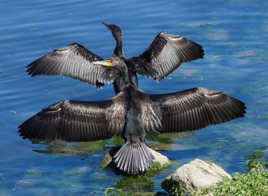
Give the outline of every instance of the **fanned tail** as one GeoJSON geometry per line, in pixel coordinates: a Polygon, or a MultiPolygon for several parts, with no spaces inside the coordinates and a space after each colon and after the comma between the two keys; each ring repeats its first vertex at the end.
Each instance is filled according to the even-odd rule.
{"type": "Polygon", "coordinates": [[[153,162],[153,156],[149,150],[149,147],[143,142],[131,142],[127,141],[118,151],[113,158],[117,168],[129,174],[136,174],[145,172],[152,164],[153,162]]]}

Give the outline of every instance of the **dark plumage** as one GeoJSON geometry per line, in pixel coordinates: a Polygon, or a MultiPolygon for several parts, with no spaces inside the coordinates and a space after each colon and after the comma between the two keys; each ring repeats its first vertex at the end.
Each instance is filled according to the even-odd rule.
{"type": "MultiPolygon", "coordinates": [[[[179,35],[173,35],[162,32],[157,35],[147,50],[142,54],[140,56],[127,59],[124,54],[123,48],[122,33],[120,28],[113,24],[111,25],[104,23],[106,27],[110,29],[116,41],[116,46],[114,50],[114,55],[110,59],[117,57],[121,59],[127,65],[129,78],[132,84],[138,87],[138,83],[136,73],[138,73],[148,78],[152,78],[158,81],[160,81],[178,67],[182,63],[201,58],[203,58],[204,53],[202,46],[179,35]]],[[[81,45],[76,43],[74,43],[64,48],[55,50],[52,52],[38,59],[27,66],[27,71],[31,76],[42,75],[62,75],[66,76],[89,83],[97,87],[101,87],[106,83],[113,83],[116,93],[120,92],[120,77],[123,77],[116,69],[98,64],[93,63],[104,59],[96,55],[81,45]]]]}
{"type": "Polygon", "coordinates": [[[92,102],[64,101],[52,105],[33,116],[19,126],[20,135],[24,138],[44,140],[52,140],[59,139],[69,141],[86,141],[110,138],[116,135],[123,137],[125,142],[113,157],[114,162],[119,169],[130,174],[135,174],[146,171],[151,165],[153,161],[153,156],[145,143],[145,135],[150,132],[174,132],[187,131],[199,129],[211,124],[216,124],[228,121],[243,116],[245,112],[245,105],[241,101],[216,91],[200,87],[170,94],[150,95],[138,89],[138,84],[136,73],[160,81],[175,69],[182,63],[204,57],[204,53],[201,46],[181,36],[164,33],[158,34],[148,49],[141,56],[126,59],[122,47],[122,34],[120,28],[115,25],[104,24],[111,30],[116,41],[116,46],[114,50],[114,56],[106,60],[97,56],[79,44],[74,44],[55,51],[38,59],[29,65],[27,71],[33,76],[42,74],[49,75],[64,75],[87,82],[100,88],[105,83],[113,83],[117,95],[110,99],[102,101],[92,102]]]}
{"type": "Polygon", "coordinates": [[[154,95],[147,94],[137,88],[137,86],[133,85],[129,76],[128,67],[122,58],[115,57],[109,60],[95,61],[94,64],[103,66],[108,65],[119,71],[120,79],[118,83],[120,91],[114,98],[104,101],[88,102],[64,101],[50,106],[37,114],[19,126],[20,135],[24,138],[47,140],[51,140],[60,139],[70,141],[86,141],[110,138],[116,135],[123,137],[125,142],[114,156],[113,159],[117,167],[124,172],[131,174],[135,174],[146,171],[153,161],[153,156],[145,143],[145,137],[148,132],[176,132],[194,130],[199,129],[211,124],[216,124],[224,122],[240,117],[244,116],[245,110],[245,105],[241,101],[221,93],[221,92],[199,87],[175,93],[154,95]]]}

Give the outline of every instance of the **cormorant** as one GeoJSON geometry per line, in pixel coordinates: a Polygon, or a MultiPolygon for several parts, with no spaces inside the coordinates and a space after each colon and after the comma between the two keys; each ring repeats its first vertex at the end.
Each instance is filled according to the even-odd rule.
{"type": "MultiPolygon", "coordinates": [[[[179,35],[174,35],[163,32],[160,33],[156,36],[151,44],[141,55],[127,59],[124,54],[123,48],[122,33],[120,28],[113,24],[107,24],[103,22],[103,23],[112,33],[116,41],[116,46],[113,53],[113,58],[118,57],[127,65],[130,82],[138,88],[138,83],[136,73],[140,74],[148,78],[152,78],[158,81],[161,80],[173,71],[182,63],[201,58],[205,55],[202,46],[179,35]]],[[[109,67],[94,63],[95,61],[104,60],[85,48],[85,47],[77,43],[74,43],[61,49],[57,49],[50,53],[36,60],[27,66],[27,71],[31,76],[42,75],[62,75],[66,76],[89,83],[97,87],[101,87],[106,83],[113,83],[116,94],[121,91],[120,79],[119,75],[122,73],[116,69],[111,69],[109,67]]]]}
{"type": "MultiPolygon", "coordinates": [[[[119,86],[120,90],[115,97],[107,100],[93,102],[67,101],[59,102],[44,109],[29,119],[19,126],[20,135],[24,138],[44,140],[54,140],[59,139],[69,141],[86,141],[110,138],[114,136],[122,136],[125,142],[113,157],[113,161],[119,169],[129,174],[136,174],[146,171],[151,165],[153,161],[153,156],[145,143],[145,135],[151,132],[177,132],[194,130],[206,127],[208,125],[222,123],[239,117],[243,117],[245,112],[245,107],[244,103],[219,91],[212,90],[200,87],[168,94],[147,94],[140,90],[132,82],[129,76],[128,65],[124,59],[115,56],[107,60],[103,60],[92,62],[89,67],[100,65],[107,67],[110,74],[115,73],[114,81],[119,80],[119,86]]],[[[107,74],[103,75],[99,74],[97,80],[89,80],[92,81],[106,81],[107,74]]],[[[72,71],[68,73],[80,73],[72,71]]]]}

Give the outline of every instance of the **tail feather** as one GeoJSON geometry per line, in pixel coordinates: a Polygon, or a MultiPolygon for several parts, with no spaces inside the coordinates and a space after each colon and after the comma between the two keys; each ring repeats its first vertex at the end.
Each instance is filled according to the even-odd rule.
{"type": "Polygon", "coordinates": [[[128,141],[120,148],[113,158],[116,165],[119,169],[129,174],[136,174],[144,172],[152,165],[153,161],[153,156],[149,150],[149,147],[143,142],[138,142],[134,143],[128,141]]]}

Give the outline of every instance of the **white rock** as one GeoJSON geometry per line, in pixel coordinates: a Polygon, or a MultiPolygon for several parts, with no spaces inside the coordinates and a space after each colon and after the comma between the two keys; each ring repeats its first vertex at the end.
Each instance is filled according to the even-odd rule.
{"type": "MultiPolygon", "coordinates": [[[[153,163],[157,163],[160,164],[161,168],[162,167],[168,166],[166,165],[171,163],[171,162],[167,157],[156,151],[150,148],[149,149],[150,151],[154,157],[153,162],[153,163]]],[[[112,154],[115,154],[110,151],[108,152],[107,152],[100,166],[102,168],[106,168],[112,161],[112,154]]]]}
{"type": "Polygon", "coordinates": [[[167,157],[156,151],[150,148],[149,149],[150,151],[154,157],[153,162],[155,163],[159,163],[162,167],[167,165],[168,164],[172,163],[171,162],[167,157]]]}
{"type": "MultiPolygon", "coordinates": [[[[182,188],[183,189],[178,191],[186,193],[194,191],[198,192],[202,189],[206,187],[209,187],[223,180],[224,176],[231,179],[232,177],[219,166],[217,164],[210,162],[203,161],[199,159],[196,159],[185,165],[177,169],[169,176],[166,179],[163,183],[163,188],[167,190],[168,192],[167,188],[167,185],[178,186],[182,188]]],[[[177,187],[172,187],[173,191],[177,187]]],[[[170,186],[168,189],[171,189],[170,186]]]]}

